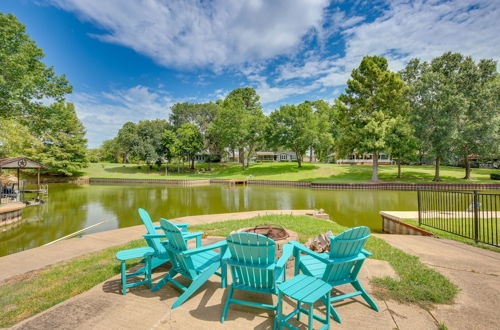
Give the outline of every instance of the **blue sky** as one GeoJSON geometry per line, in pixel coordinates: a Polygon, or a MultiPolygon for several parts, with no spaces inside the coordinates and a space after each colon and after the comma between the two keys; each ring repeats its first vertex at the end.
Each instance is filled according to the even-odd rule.
{"type": "Polygon", "coordinates": [[[412,1],[242,0],[188,1],[166,0],[2,0],[0,4],[0,11],[14,14],[25,25],[30,36],[46,52],[44,61],[60,74],[64,73],[74,88],[68,100],[75,103],[79,117],[86,126],[90,147],[98,147],[102,141],[113,137],[124,122],[168,117],[170,106],[177,102],[206,102],[221,98],[234,88],[247,86],[254,87],[260,95],[266,114],[281,105],[321,98],[331,102],[342,91],[351,71],[365,55],[381,55],[388,58],[391,70],[399,70],[413,57],[429,60],[449,50],[480,58],[500,59],[500,0],[466,1],[412,1]]]}

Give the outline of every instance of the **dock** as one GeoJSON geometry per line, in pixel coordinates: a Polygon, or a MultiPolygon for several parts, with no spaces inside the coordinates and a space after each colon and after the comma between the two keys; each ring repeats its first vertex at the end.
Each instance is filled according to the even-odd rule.
{"type": "Polygon", "coordinates": [[[224,180],[224,183],[227,184],[233,185],[242,184],[246,185],[248,182],[248,180],[244,179],[232,179],[228,180],[224,180]]]}
{"type": "Polygon", "coordinates": [[[22,218],[22,209],[26,206],[24,203],[20,202],[13,202],[15,203],[1,204],[0,205],[0,227],[11,224],[15,222],[20,221],[22,218]]]}

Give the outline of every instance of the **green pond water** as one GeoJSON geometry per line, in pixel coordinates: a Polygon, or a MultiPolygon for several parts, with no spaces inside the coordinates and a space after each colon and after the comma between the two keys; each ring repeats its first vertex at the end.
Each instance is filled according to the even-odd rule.
{"type": "Polygon", "coordinates": [[[85,232],[87,234],[142,224],[137,214],[137,208],[142,207],[149,211],[154,219],[206,214],[271,209],[324,209],[332,219],[345,226],[366,225],[374,231],[381,231],[381,219],[379,212],[383,210],[417,210],[417,193],[408,191],[346,190],[327,190],[250,185],[231,187],[224,185],[212,185],[191,187],[150,185],[97,185],[51,184],[49,188],[49,198],[46,204],[26,207],[23,211],[23,219],[21,223],[7,228],[0,228],[0,256],[10,254],[42,245],[102,221],[106,219],[105,223],[85,232]]]}

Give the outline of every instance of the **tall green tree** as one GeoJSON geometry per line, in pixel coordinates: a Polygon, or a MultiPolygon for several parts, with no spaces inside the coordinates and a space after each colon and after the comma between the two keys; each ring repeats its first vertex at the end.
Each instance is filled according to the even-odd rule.
{"type": "Polygon", "coordinates": [[[266,119],[262,111],[262,107],[259,100],[259,97],[253,88],[239,88],[230,92],[224,100],[222,104],[222,108],[215,120],[215,124],[217,128],[221,133],[221,137],[227,146],[238,149],[240,162],[243,169],[248,165],[248,160],[245,165],[245,150],[249,160],[256,147],[264,138],[266,124],[266,119]]]}
{"type": "Polygon", "coordinates": [[[194,169],[195,156],[203,150],[204,145],[203,136],[197,127],[193,124],[189,123],[185,123],[178,128],[176,132],[178,141],[177,148],[179,154],[184,156],[188,158],[191,162],[191,169],[194,169]]]}
{"type": "Polygon", "coordinates": [[[162,137],[162,153],[167,162],[165,169],[165,174],[168,174],[168,164],[175,158],[179,156],[179,149],[180,145],[177,136],[174,131],[168,129],[163,132],[162,137]]]}
{"type": "Polygon", "coordinates": [[[458,147],[457,154],[463,158],[465,173],[464,179],[470,180],[471,168],[469,158],[472,154],[480,156],[489,156],[493,153],[492,146],[500,143],[498,136],[498,132],[500,125],[500,90],[499,77],[496,67],[496,61],[483,59],[476,64],[471,57],[462,58],[460,69],[460,87],[459,91],[462,92],[466,101],[464,111],[458,114],[458,131],[453,143],[458,147]]]}
{"type": "MultiPolygon", "coordinates": [[[[334,137],[336,134],[336,108],[323,100],[318,100],[314,101],[307,101],[304,103],[308,103],[312,106],[316,128],[316,137],[310,149],[314,151],[317,158],[322,161],[326,161],[328,157],[334,150],[334,137]]],[[[310,157],[311,162],[313,157],[311,152],[310,157]]]]}
{"type": "Polygon", "coordinates": [[[310,103],[304,103],[297,105],[285,105],[274,111],[270,115],[270,122],[268,128],[268,138],[270,142],[276,146],[280,146],[291,150],[295,153],[298,163],[298,167],[302,167],[302,163],[303,157],[316,139],[317,133],[317,129],[312,108],[310,103]]]}
{"type": "Polygon", "coordinates": [[[403,116],[408,112],[408,103],[406,99],[407,87],[398,74],[388,70],[388,64],[386,58],[375,56],[365,56],[361,62],[359,67],[353,70],[344,93],[338,99],[345,105],[340,108],[339,120],[340,139],[338,144],[346,151],[351,152],[371,153],[373,156],[372,181],[378,181],[378,162],[379,154],[387,148],[386,141],[392,118],[403,116]]]}
{"type": "Polygon", "coordinates": [[[440,181],[440,165],[443,158],[449,157],[454,154],[464,159],[465,179],[470,179],[470,171],[469,154],[485,155],[495,139],[498,125],[498,90],[495,86],[495,81],[498,74],[496,70],[496,63],[490,60],[482,60],[477,64],[469,57],[465,57],[458,53],[448,52],[428,63],[413,59],[402,72],[403,77],[410,87],[409,95],[415,132],[425,149],[435,158],[435,172],[434,181],[440,181]]]}
{"type": "Polygon", "coordinates": [[[20,156],[33,157],[37,152],[41,146],[40,140],[33,136],[28,127],[19,123],[16,119],[4,119],[0,118],[0,158],[5,157],[13,157],[20,156]]]}
{"type": "Polygon", "coordinates": [[[103,153],[103,157],[105,160],[117,163],[120,161],[121,151],[120,147],[117,141],[117,137],[115,137],[115,138],[107,140],[106,140],[102,143],[101,148],[103,153]]]}
{"type": "Polygon", "coordinates": [[[43,117],[47,125],[43,130],[39,132],[42,145],[35,156],[32,156],[36,159],[52,168],[52,170],[64,175],[72,175],[77,174],[80,170],[88,165],[87,154],[87,141],[85,137],[85,129],[78,118],[73,103],[57,102],[45,108],[46,112],[43,117]]]}
{"type": "Polygon", "coordinates": [[[138,158],[144,161],[148,164],[157,163],[155,164],[161,165],[162,161],[163,145],[162,141],[164,132],[171,128],[169,123],[165,120],[159,119],[154,120],[147,120],[139,121],[136,126],[137,128],[137,132],[140,142],[140,146],[138,154],[138,158]]]}
{"type": "Polygon", "coordinates": [[[141,138],[139,137],[137,125],[132,122],[126,122],[118,132],[116,140],[117,149],[120,151],[123,164],[124,163],[128,163],[131,157],[136,157],[142,153],[143,153],[143,147],[141,138]]]}
{"type": "Polygon", "coordinates": [[[65,94],[70,93],[72,89],[64,75],[57,76],[52,67],[47,67],[42,61],[44,55],[42,50],[36,46],[35,42],[29,38],[24,25],[18,21],[14,15],[0,13],[0,117],[7,118],[20,118],[20,116],[28,116],[33,108],[41,105],[43,99],[53,99],[57,101],[63,100],[65,94]]]}
{"type": "Polygon", "coordinates": [[[398,116],[392,120],[392,121],[389,125],[386,141],[387,150],[390,154],[392,159],[395,159],[398,167],[397,178],[401,178],[401,163],[404,161],[410,161],[416,158],[417,145],[417,141],[414,135],[414,131],[408,117],[404,117],[398,116]]]}

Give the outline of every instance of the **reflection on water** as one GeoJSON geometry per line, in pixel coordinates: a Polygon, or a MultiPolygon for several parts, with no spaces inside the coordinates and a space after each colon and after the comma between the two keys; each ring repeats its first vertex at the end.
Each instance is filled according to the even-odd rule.
{"type": "Polygon", "coordinates": [[[24,208],[22,223],[0,233],[0,256],[39,246],[104,220],[108,222],[86,232],[91,233],[141,224],[136,211],[140,207],[147,209],[156,220],[161,217],[170,218],[190,215],[271,209],[324,209],[334,220],[343,225],[349,226],[366,225],[376,232],[381,230],[381,220],[378,214],[380,210],[417,210],[416,192],[403,191],[345,190],[325,190],[264,186],[236,186],[214,185],[190,187],[146,185],[97,185],[51,184],[49,188],[49,201],[43,205],[24,208]]]}

